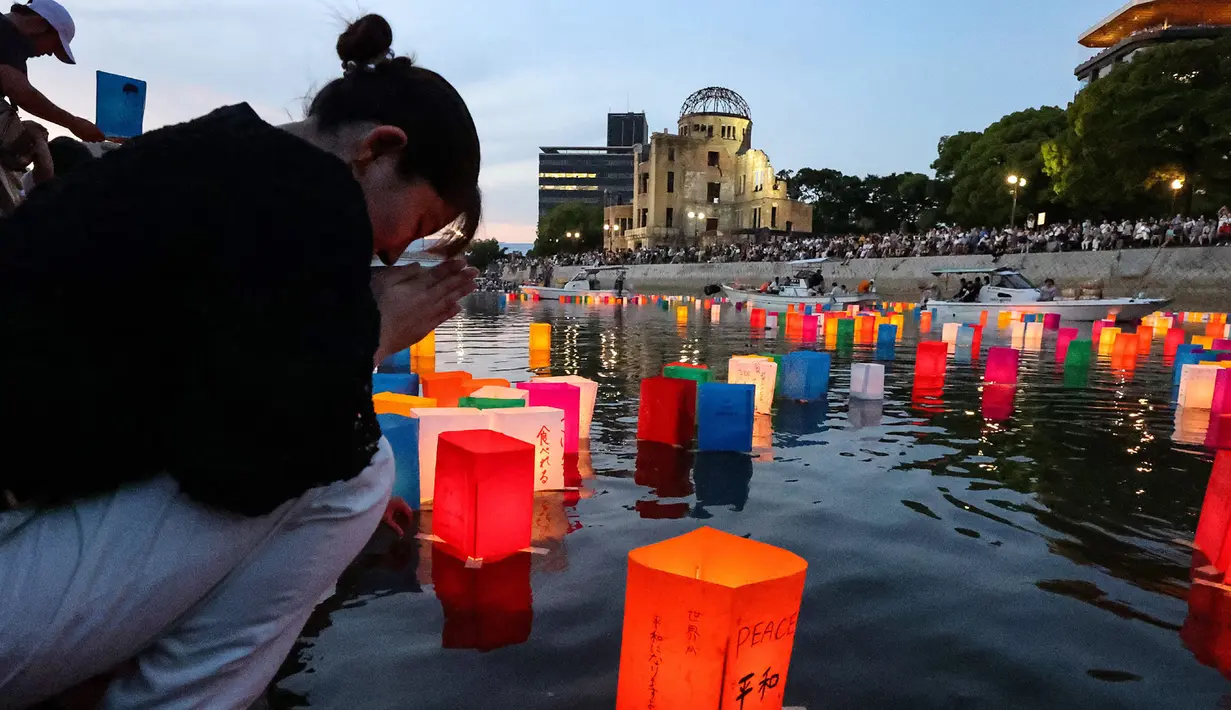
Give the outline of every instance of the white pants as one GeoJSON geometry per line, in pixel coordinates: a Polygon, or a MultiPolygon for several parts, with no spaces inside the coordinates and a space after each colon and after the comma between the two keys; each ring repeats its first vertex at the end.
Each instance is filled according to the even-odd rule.
{"type": "Polygon", "coordinates": [[[22,707],[52,696],[132,659],[136,665],[110,683],[102,705],[107,708],[247,708],[264,690],[295,642],[311,611],[369,539],[379,523],[392,487],[395,471],[390,447],[384,439],[370,466],[353,479],[311,490],[263,517],[249,518],[210,510],[190,501],[167,475],[69,506],[31,515],[17,511],[0,515],[0,707],[22,707]]]}

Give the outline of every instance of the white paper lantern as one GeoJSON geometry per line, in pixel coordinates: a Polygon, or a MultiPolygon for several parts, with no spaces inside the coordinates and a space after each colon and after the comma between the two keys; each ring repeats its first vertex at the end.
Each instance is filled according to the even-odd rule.
{"type": "Polygon", "coordinates": [[[512,399],[527,402],[529,395],[529,391],[518,389],[513,387],[491,386],[484,386],[474,391],[468,396],[473,398],[488,399],[512,399]]]}
{"type": "Polygon", "coordinates": [[[1188,409],[1199,409],[1210,410],[1212,403],[1217,375],[1223,368],[1218,366],[1199,364],[1184,364],[1182,372],[1177,402],[1180,407],[1188,409]]]}
{"type": "Polygon", "coordinates": [[[851,369],[851,379],[850,396],[855,399],[874,400],[883,399],[884,393],[884,365],[873,363],[854,363],[851,369]]]}
{"type": "Polygon", "coordinates": [[[564,411],[553,407],[523,407],[521,408],[495,409],[485,411],[487,419],[485,427],[519,440],[536,445],[534,477],[535,490],[564,490],[564,411]]]}
{"type": "Polygon", "coordinates": [[[777,374],[777,365],[773,360],[755,357],[734,357],[729,360],[728,379],[729,384],[750,384],[755,386],[755,412],[761,414],[771,414],[775,390],[777,374]]]}
{"type": "Polygon", "coordinates": [[[447,432],[485,429],[489,428],[487,418],[481,410],[473,408],[415,408],[410,410],[410,416],[419,420],[420,503],[426,506],[434,498],[438,442],[440,434],[447,432]]]}

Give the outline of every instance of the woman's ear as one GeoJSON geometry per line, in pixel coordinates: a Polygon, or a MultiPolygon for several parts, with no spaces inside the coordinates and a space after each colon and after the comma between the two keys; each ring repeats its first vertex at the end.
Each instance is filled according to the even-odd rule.
{"type": "Polygon", "coordinates": [[[382,125],[373,129],[362,138],[356,152],[355,161],[358,165],[366,165],[383,156],[397,153],[406,147],[408,140],[405,132],[396,126],[382,125]]]}

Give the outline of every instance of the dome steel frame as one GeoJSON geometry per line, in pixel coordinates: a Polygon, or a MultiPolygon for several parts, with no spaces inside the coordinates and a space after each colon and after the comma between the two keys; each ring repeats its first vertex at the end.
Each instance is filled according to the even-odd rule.
{"type": "Polygon", "coordinates": [[[713,86],[700,89],[689,96],[682,105],[680,112],[681,119],[688,116],[702,114],[724,115],[744,118],[751,121],[751,114],[749,105],[739,94],[732,90],[726,88],[713,86]]]}

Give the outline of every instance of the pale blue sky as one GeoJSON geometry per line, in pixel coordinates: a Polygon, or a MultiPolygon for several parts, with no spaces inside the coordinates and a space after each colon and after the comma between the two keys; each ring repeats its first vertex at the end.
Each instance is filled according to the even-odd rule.
{"type": "Polygon", "coordinates": [[[359,4],[305,0],[62,0],[78,20],[77,67],[62,66],[49,57],[31,62],[31,80],[68,109],[92,118],[95,68],[148,80],[147,128],[193,117],[224,103],[249,101],[271,121],[300,116],[303,96],[340,73],[332,47],[343,15],[381,11],[395,24],[395,50],[415,53],[421,63],[453,81],[472,108],[483,144],[487,234],[507,242],[532,241],[537,211],[537,147],[549,144],[599,144],[604,140],[606,111],[645,110],[652,130],[674,129],[680,104],[693,89],[722,85],[741,93],[752,107],[755,146],[767,150],[776,168],[829,167],[856,174],[928,170],[940,135],[982,128],[1007,112],[1047,104],[1066,105],[1078,86],[1071,70],[1093,52],[1077,45],[1077,35],[1116,9],[1122,0],[747,0],[583,2],[579,0],[368,0],[359,4]]]}

